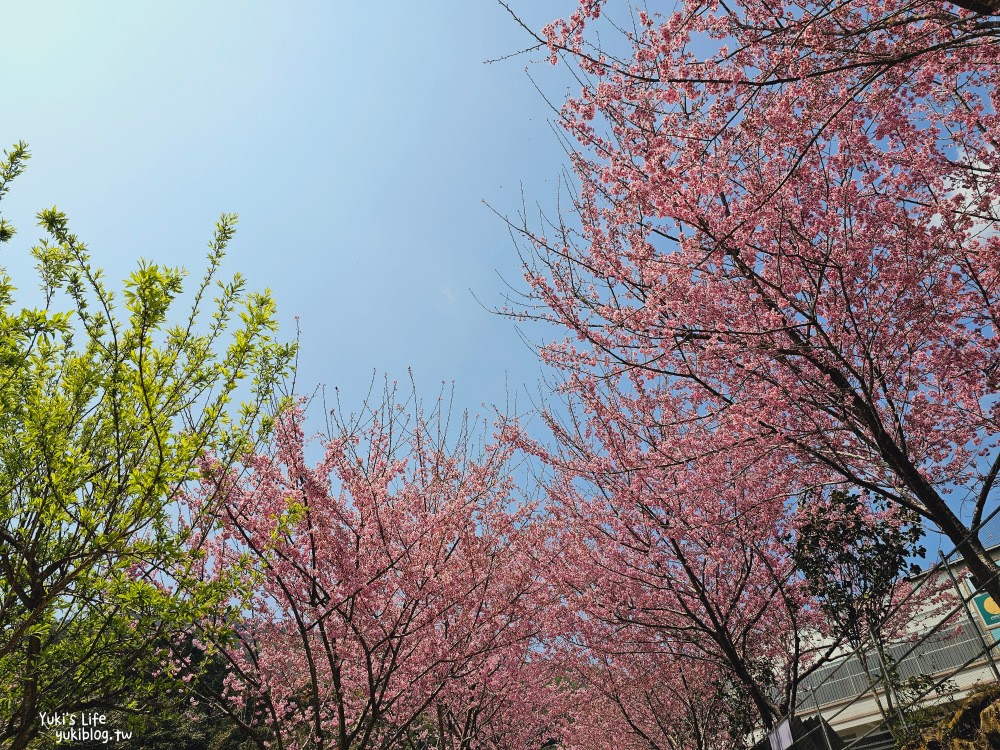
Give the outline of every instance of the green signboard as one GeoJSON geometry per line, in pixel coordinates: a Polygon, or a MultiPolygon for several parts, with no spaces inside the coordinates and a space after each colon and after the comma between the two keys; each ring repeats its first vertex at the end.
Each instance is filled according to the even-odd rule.
{"type": "Polygon", "coordinates": [[[1000,626],[1000,607],[987,593],[982,593],[975,596],[973,600],[980,615],[986,627],[990,627],[1000,626]]]}

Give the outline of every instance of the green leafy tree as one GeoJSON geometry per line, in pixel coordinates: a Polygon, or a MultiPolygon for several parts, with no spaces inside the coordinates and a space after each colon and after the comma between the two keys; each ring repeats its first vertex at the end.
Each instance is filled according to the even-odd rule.
{"type": "Polygon", "coordinates": [[[914,513],[870,504],[862,496],[835,490],[826,498],[812,497],[800,510],[794,553],[796,565],[804,575],[809,593],[817,599],[832,630],[855,647],[861,648],[873,633],[885,629],[896,609],[896,600],[903,584],[901,575],[916,575],[921,568],[913,561],[926,553],[920,543],[925,531],[914,513]]]}
{"type": "Polygon", "coordinates": [[[907,706],[907,689],[915,685],[903,683],[888,644],[902,635],[903,627],[920,603],[932,605],[938,603],[939,589],[929,585],[916,599],[910,599],[911,585],[903,576],[919,574],[920,568],[913,560],[924,557],[925,549],[919,544],[925,532],[917,514],[903,509],[886,507],[887,503],[868,500],[866,496],[834,490],[825,498],[811,496],[801,509],[793,553],[797,567],[804,575],[808,592],[817,600],[834,638],[846,640],[868,671],[871,654],[876,658],[874,683],[882,683],[885,706],[876,698],[884,717],[892,723],[907,706]]]}
{"type": "MultiPolygon", "coordinates": [[[[0,268],[0,747],[25,748],[39,736],[42,716],[97,708],[142,713],[145,699],[169,678],[155,677],[156,643],[225,592],[188,589],[185,579],[188,558],[199,550],[185,551],[177,499],[207,453],[225,465],[246,453],[268,426],[275,390],[291,368],[295,346],[276,340],[275,304],[268,293],[249,293],[241,276],[219,282],[220,266],[237,219],[223,214],[209,247],[207,269],[180,314],[177,310],[186,271],[141,261],[119,292],[113,290],[56,208],[37,214],[48,237],[33,248],[43,299],[37,307],[17,309],[11,277],[0,268]]],[[[0,169],[0,199],[30,156],[21,142],[4,154],[0,169]]],[[[10,241],[15,228],[0,218],[0,241],[10,241]]]]}

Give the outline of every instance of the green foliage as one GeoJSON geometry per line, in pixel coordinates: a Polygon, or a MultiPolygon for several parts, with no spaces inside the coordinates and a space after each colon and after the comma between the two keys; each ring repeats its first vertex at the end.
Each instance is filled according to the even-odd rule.
{"type": "Polygon", "coordinates": [[[869,508],[858,495],[833,490],[827,499],[809,498],[803,505],[793,551],[796,566],[803,573],[809,593],[819,601],[826,620],[836,636],[845,638],[853,647],[859,648],[885,626],[893,607],[893,597],[903,573],[917,574],[920,567],[910,561],[925,554],[920,544],[924,531],[916,515],[904,515],[902,511],[889,512],[883,507],[869,508]]]}
{"type": "Polygon", "coordinates": [[[919,567],[910,560],[925,555],[920,543],[924,530],[915,514],[866,503],[862,497],[835,490],[826,498],[810,497],[800,510],[800,520],[793,550],[795,563],[804,576],[809,593],[817,599],[834,638],[846,640],[859,656],[873,684],[882,684],[882,696],[875,700],[895,737],[908,727],[906,716],[935,681],[924,677],[902,679],[896,662],[886,644],[902,633],[892,632],[900,625],[892,620],[900,614],[897,598],[903,573],[919,573],[919,567]],[[870,666],[871,656],[877,662],[873,676],[870,666]]]}
{"type": "Polygon", "coordinates": [[[162,696],[158,704],[148,706],[143,716],[114,715],[114,722],[131,733],[131,737],[116,743],[116,750],[255,750],[258,746],[232,717],[226,715],[203,697],[221,694],[228,670],[226,662],[218,656],[197,647],[191,638],[173,642],[173,652],[190,662],[197,676],[180,691],[172,695],[162,696]]]}
{"type": "MultiPolygon", "coordinates": [[[[112,290],[61,212],[52,207],[37,214],[48,236],[32,249],[45,302],[37,308],[16,309],[12,279],[0,268],[0,746],[26,747],[38,733],[38,714],[99,707],[141,712],[145,698],[162,687],[151,675],[159,655],[149,640],[167,631],[225,592],[188,590],[183,571],[198,563],[184,552],[178,502],[186,482],[197,476],[199,459],[208,453],[225,466],[247,453],[269,426],[275,390],[291,367],[295,347],[276,340],[275,304],[268,293],[247,293],[242,276],[219,282],[220,265],[235,228],[236,216],[222,215],[209,248],[207,269],[194,290],[189,307],[177,313],[187,271],[141,261],[118,294],[112,290]]],[[[0,168],[0,199],[29,156],[23,143],[6,152],[0,168]]],[[[13,237],[15,229],[0,218],[0,242],[13,237]]]]}

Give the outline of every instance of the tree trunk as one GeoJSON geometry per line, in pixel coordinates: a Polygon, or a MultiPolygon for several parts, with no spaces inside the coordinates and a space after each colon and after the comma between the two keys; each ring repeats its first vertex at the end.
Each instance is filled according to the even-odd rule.
{"type": "Polygon", "coordinates": [[[953,4],[982,16],[991,16],[1000,15],[1000,0],[950,0],[953,4]]]}
{"type": "Polygon", "coordinates": [[[936,497],[929,504],[926,498],[921,498],[927,508],[931,513],[927,515],[954,544],[972,576],[975,587],[979,590],[988,592],[995,602],[1000,602],[1000,570],[980,541],[977,531],[969,530],[940,498],[936,497]]]}
{"type": "Polygon", "coordinates": [[[41,637],[32,634],[27,641],[23,691],[19,715],[20,729],[10,745],[8,750],[24,750],[36,736],[36,726],[38,702],[38,686],[37,661],[41,651],[41,637]]]}

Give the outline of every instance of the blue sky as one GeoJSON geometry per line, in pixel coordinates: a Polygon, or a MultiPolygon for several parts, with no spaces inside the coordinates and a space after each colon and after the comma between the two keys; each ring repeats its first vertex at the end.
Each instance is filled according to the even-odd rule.
{"type": "MultiPolygon", "coordinates": [[[[34,157],[3,203],[3,213],[20,231],[0,258],[19,287],[34,286],[27,250],[36,237],[34,212],[54,204],[69,215],[71,226],[114,280],[124,277],[140,257],[199,270],[215,220],[222,211],[238,211],[241,225],[226,268],[246,274],[253,288],[272,288],[288,336],[300,317],[302,347],[298,382],[304,392],[321,383],[340,387],[349,403],[365,396],[373,373],[403,379],[411,366],[422,394],[432,397],[441,381],[455,381],[457,403],[478,412],[482,403],[503,405],[509,392],[536,392],[541,369],[509,320],[490,314],[475,300],[501,305],[504,280],[521,283],[517,256],[504,225],[482,202],[513,214],[520,208],[522,184],[527,203],[553,207],[564,154],[549,125],[551,112],[527,74],[556,102],[568,90],[564,73],[540,61],[541,53],[489,65],[482,63],[526,47],[530,39],[493,0],[454,0],[426,3],[396,1],[379,3],[173,2],[38,2],[15,4],[4,10],[5,39],[0,51],[4,75],[0,145],[27,140],[34,157]]],[[[573,8],[572,0],[531,0],[518,9],[535,28],[573,8]]]]}

